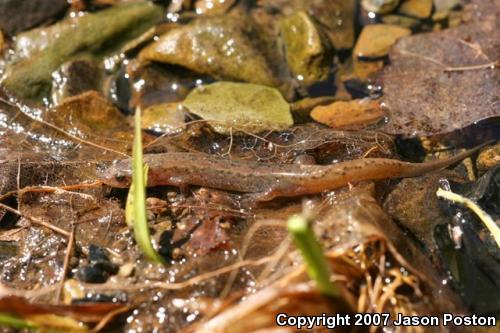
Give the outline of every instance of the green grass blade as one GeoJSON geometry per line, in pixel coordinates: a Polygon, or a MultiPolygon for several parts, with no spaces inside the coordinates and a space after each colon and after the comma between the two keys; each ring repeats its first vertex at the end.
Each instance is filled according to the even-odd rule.
{"type": "Polygon", "coordinates": [[[6,326],[18,329],[37,329],[38,327],[36,324],[18,317],[8,314],[4,313],[0,313],[0,327],[2,327],[6,326]]]}
{"type": "Polygon", "coordinates": [[[135,115],[135,128],[133,148],[132,181],[132,185],[130,191],[129,198],[127,198],[127,205],[132,200],[133,215],[129,210],[127,218],[133,217],[133,228],[136,241],[146,257],[153,262],[165,264],[164,260],[155,250],[151,242],[146,212],[146,193],[147,166],[144,165],[143,156],[141,122],[141,113],[139,108],[135,115]]]}
{"type": "Polygon", "coordinates": [[[317,240],[307,220],[302,216],[293,216],[288,221],[288,229],[294,238],[295,243],[302,255],[309,275],[316,283],[319,290],[322,294],[335,297],[340,295],[338,288],[330,279],[331,273],[329,269],[328,263],[324,255],[320,244],[317,240]]]}
{"type": "MultiPolygon", "coordinates": [[[[126,202],[125,215],[126,222],[129,227],[133,228],[134,224],[134,185],[132,182],[129,188],[128,194],[126,202]]],[[[144,164],[144,183],[147,184],[148,170],[149,168],[147,164],[144,164]]]]}

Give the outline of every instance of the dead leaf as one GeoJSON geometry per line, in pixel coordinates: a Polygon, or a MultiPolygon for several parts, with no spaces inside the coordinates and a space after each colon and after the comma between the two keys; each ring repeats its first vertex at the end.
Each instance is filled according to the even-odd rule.
{"type": "Polygon", "coordinates": [[[123,304],[115,303],[91,303],[76,305],[64,306],[66,305],[52,305],[32,303],[23,298],[15,296],[5,296],[0,299],[0,312],[10,313],[22,317],[38,315],[47,315],[51,314],[65,316],[81,321],[88,322],[97,322],[99,321],[110,312],[125,306],[123,304]]]}
{"type": "Polygon", "coordinates": [[[500,91],[500,73],[498,67],[500,56],[500,28],[497,20],[484,20],[444,31],[417,35],[401,39],[393,48],[390,54],[391,65],[387,67],[379,79],[384,89],[383,101],[389,110],[390,120],[384,128],[387,132],[411,136],[418,135],[427,136],[462,128],[480,119],[500,114],[500,101],[498,92],[500,91]]]}
{"type": "Polygon", "coordinates": [[[346,102],[342,101],[335,102],[329,105],[315,107],[311,113],[311,117],[318,122],[326,125],[335,129],[349,129],[351,130],[364,128],[381,120],[385,116],[385,112],[380,105],[378,100],[362,99],[360,100],[354,100],[346,102]]]}

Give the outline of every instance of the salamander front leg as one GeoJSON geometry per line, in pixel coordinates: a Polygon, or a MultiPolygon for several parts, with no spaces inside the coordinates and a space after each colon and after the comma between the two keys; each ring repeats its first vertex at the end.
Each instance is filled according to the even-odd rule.
{"type": "Polygon", "coordinates": [[[282,185],[277,185],[279,186],[274,186],[264,192],[260,192],[254,193],[250,195],[254,202],[268,202],[277,198],[282,197],[287,197],[294,196],[291,190],[290,186],[282,185]]]}

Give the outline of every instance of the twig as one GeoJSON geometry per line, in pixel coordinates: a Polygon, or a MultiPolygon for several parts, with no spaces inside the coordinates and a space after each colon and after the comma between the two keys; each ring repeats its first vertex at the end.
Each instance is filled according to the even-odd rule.
{"type": "Polygon", "coordinates": [[[160,281],[156,282],[152,281],[144,283],[135,284],[131,286],[115,285],[110,286],[105,284],[97,285],[94,284],[86,286],[94,290],[128,290],[126,291],[153,289],[178,290],[186,288],[194,285],[198,285],[205,281],[230,272],[237,269],[248,266],[259,266],[274,261],[280,258],[274,254],[273,256],[265,257],[258,260],[244,260],[217,270],[198,275],[182,282],[172,283],[160,281]]]}
{"type": "Polygon", "coordinates": [[[93,332],[98,332],[105,328],[108,323],[115,317],[118,315],[125,313],[131,310],[131,307],[127,306],[126,306],[119,308],[110,312],[103,317],[99,323],[90,331],[93,332]]]}
{"type": "Polygon", "coordinates": [[[65,281],[69,266],[72,251],[73,251],[75,231],[76,226],[72,224],[72,227],[67,247],[63,265],[63,269],[62,269],[60,285],[57,291],[56,296],[56,302],[59,302],[61,297],[64,286],[65,281]]]}
{"type": "Polygon", "coordinates": [[[500,62],[500,61],[494,61],[496,62],[492,62],[484,64],[467,66],[451,67],[447,67],[443,70],[446,72],[465,71],[475,70],[486,69],[493,69],[498,66],[499,66],[500,62]]]}
{"type": "Polygon", "coordinates": [[[70,233],[54,225],[44,221],[39,220],[33,217],[28,216],[13,208],[2,203],[0,203],[0,208],[2,208],[21,217],[25,218],[31,222],[37,225],[42,226],[47,228],[68,238],[70,237],[70,233]]]}
{"type": "Polygon", "coordinates": [[[86,196],[86,194],[75,192],[75,190],[80,190],[88,188],[93,188],[104,184],[100,181],[96,181],[92,183],[75,184],[73,185],[58,186],[52,187],[54,186],[30,186],[26,187],[13,191],[7,192],[0,196],[0,202],[14,195],[22,194],[27,193],[54,193],[60,191],[71,193],[77,195],[86,196]]]}

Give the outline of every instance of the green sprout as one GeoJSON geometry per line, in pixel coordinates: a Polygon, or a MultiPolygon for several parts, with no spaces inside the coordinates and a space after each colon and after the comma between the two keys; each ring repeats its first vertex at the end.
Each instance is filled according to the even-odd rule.
{"type": "Polygon", "coordinates": [[[293,235],[296,246],[299,248],[304,259],[310,278],[314,280],[320,292],[325,295],[335,297],[340,295],[338,288],[330,279],[331,273],[326,259],[320,244],[316,238],[313,231],[305,217],[298,215],[288,219],[288,230],[293,235]]]}
{"type": "Polygon", "coordinates": [[[127,199],[126,210],[126,220],[128,225],[133,227],[135,239],[140,248],[148,259],[156,263],[165,264],[164,260],[156,251],[152,245],[147,218],[146,209],[146,188],[148,167],[144,164],[143,157],[141,122],[141,113],[139,108],[135,115],[134,125],[135,125],[134,133],[133,152],[132,175],[132,182],[127,199]]]}

